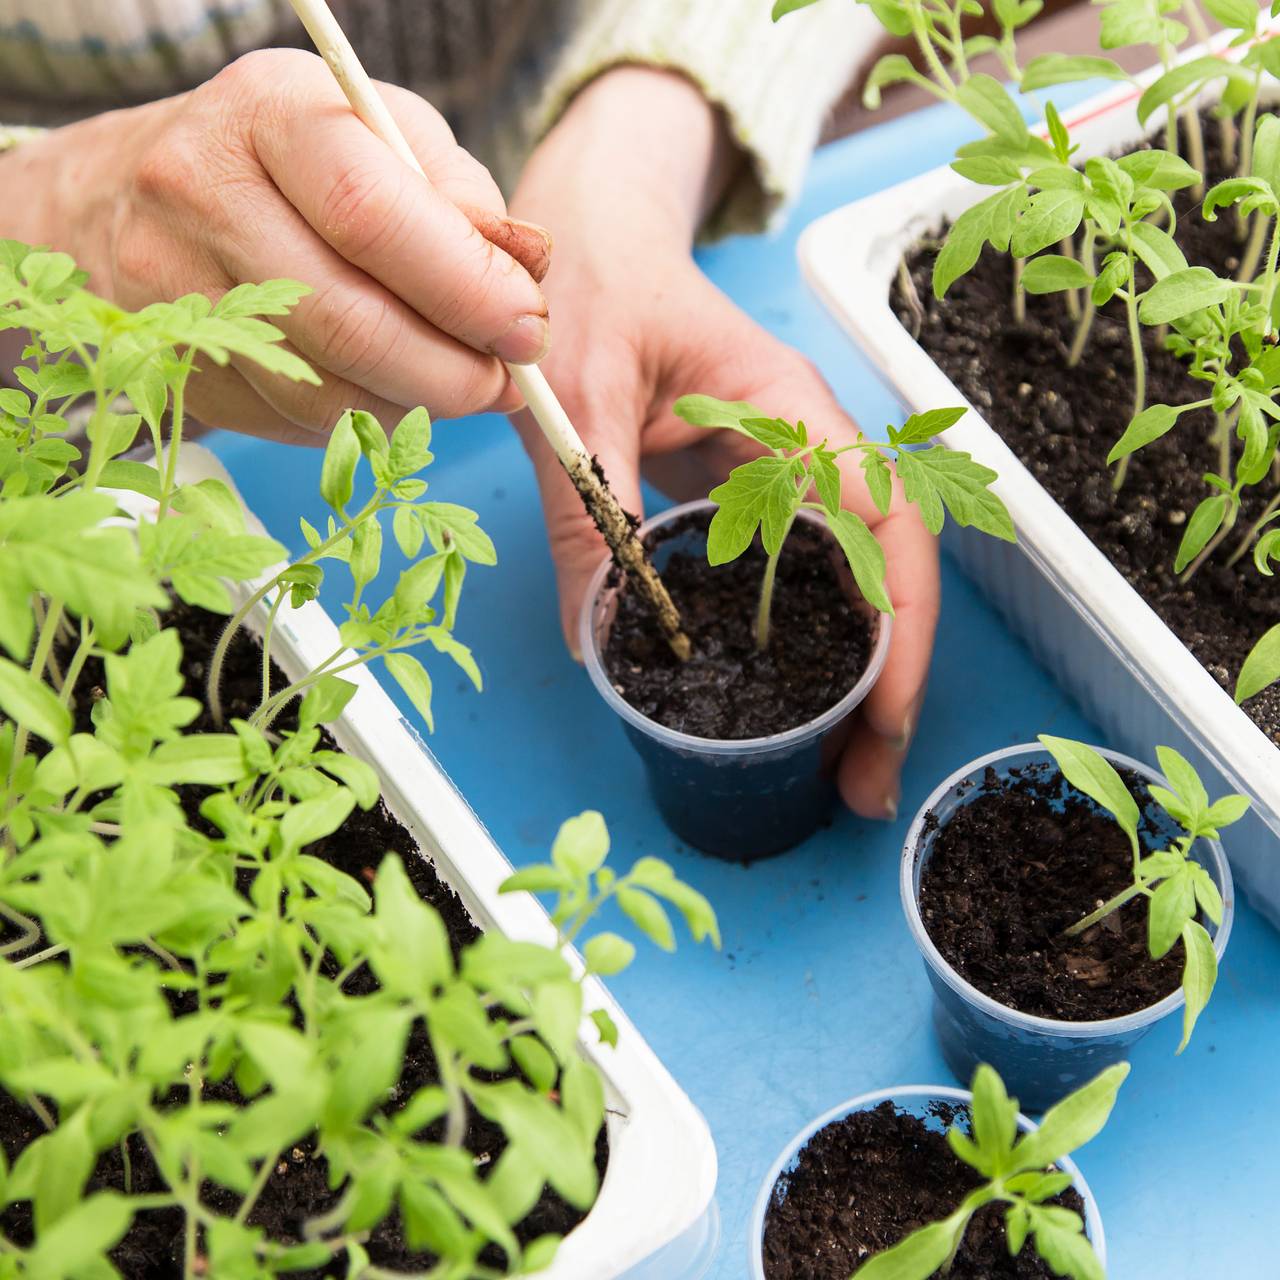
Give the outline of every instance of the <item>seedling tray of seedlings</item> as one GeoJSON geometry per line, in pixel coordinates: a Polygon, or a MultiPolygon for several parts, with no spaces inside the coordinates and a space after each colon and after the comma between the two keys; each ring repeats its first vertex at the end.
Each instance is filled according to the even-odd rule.
{"type": "MultiPolygon", "coordinates": [[[[705,1121],[597,978],[586,979],[584,1014],[603,1009],[618,1027],[617,1049],[602,1045],[588,1021],[581,1041],[583,1054],[601,1071],[606,1091],[608,1157],[599,1197],[585,1219],[566,1237],[552,1266],[541,1274],[552,1280],[655,1280],[700,1275],[718,1240],[719,1223],[715,1197],[717,1154],[705,1121]]],[[[479,931],[499,931],[510,939],[554,945],[557,931],[539,901],[527,893],[498,892],[514,869],[426,745],[365,665],[344,673],[359,689],[331,731],[339,749],[370,764],[378,773],[391,828],[398,826],[456,897],[479,931]]],[[[290,680],[313,669],[339,647],[337,627],[322,606],[314,601],[278,614],[272,642],[272,657],[290,680]]],[[[231,483],[214,455],[189,443],[182,454],[182,480],[193,483],[210,476],[231,483]]],[[[260,633],[267,612],[249,618],[248,629],[260,633]]],[[[262,528],[250,513],[249,525],[262,528]]]]}
{"type": "MultiPolygon", "coordinates": [[[[862,346],[902,405],[917,411],[944,403],[970,403],[970,412],[941,438],[946,447],[965,450],[1000,474],[992,487],[1012,513],[1019,537],[1016,547],[949,526],[944,533],[948,549],[1058,681],[1105,731],[1111,745],[1140,757],[1156,741],[1175,746],[1209,779],[1216,770],[1225,788],[1249,795],[1253,810],[1224,840],[1242,890],[1273,923],[1280,924],[1280,721],[1268,722],[1266,709],[1256,720],[1236,705],[1224,684],[1234,681],[1235,670],[1211,672],[1125,577],[1116,565],[1037,478],[1047,468],[1024,462],[989,421],[998,421],[1002,406],[971,385],[971,395],[928,353],[899,316],[893,297],[900,264],[921,243],[991,192],[944,166],[825,215],[806,229],[798,249],[807,279],[840,324],[862,346]]],[[[1078,149],[1072,161],[1131,150],[1158,127],[1158,117],[1141,128],[1136,109],[1143,87],[1156,79],[1158,67],[1128,84],[1103,92],[1062,116],[1078,149]]],[[[1049,403],[1047,430],[1087,435],[1093,422],[1070,421],[1072,405],[1049,403]]],[[[1114,443],[1124,425],[1128,385],[1122,378],[1115,383],[1118,421],[1101,452],[1114,443]]],[[[1135,560],[1169,558],[1158,535],[1136,543],[1135,560]]],[[[1014,396],[1035,397],[1039,389],[1024,381],[1014,396]]],[[[1110,358],[1101,355],[1093,367],[1105,379],[1110,358]]],[[[1061,296],[1029,300],[1061,308],[1061,296]]],[[[1097,472],[1106,488],[1108,475],[1100,457],[1097,472]]],[[[1128,516],[1135,531],[1144,515],[1139,511],[1128,516]]],[[[1198,234],[1214,229],[1196,218],[1198,234]]],[[[1212,106],[1213,94],[1208,90],[1200,105],[1212,106]]]]}

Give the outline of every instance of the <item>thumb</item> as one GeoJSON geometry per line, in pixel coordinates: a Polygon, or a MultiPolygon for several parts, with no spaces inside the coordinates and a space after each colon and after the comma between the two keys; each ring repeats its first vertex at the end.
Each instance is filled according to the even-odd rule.
{"type": "MultiPolygon", "coordinates": [[[[562,627],[567,646],[575,659],[580,661],[579,616],[591,577],[610,550],[587,511],[578,492],[528,410],[517,414],[515,420],[534,465],[543,507],[551,554],[556,569],[562,627]]],[[[593,455],[617,501],[626,512],[641,516],[638,434],[600,442],[593,455]]]]}

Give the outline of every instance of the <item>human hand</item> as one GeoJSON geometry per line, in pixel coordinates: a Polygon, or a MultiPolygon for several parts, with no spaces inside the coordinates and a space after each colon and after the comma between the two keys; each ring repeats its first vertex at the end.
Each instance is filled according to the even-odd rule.
{"type": "MultiPolygon", "coordinates": [[[[551,228],[558,241],[556,268],[545,283],[555,318],[553,350],[542,366],[625,509],[641,511],[640,474],[678,501],[703,496],[735,466],[759,454],[759,446],[735,432],[706,433],[675,418],[670,407],[681,394],[695,392],[757,404],[764,412],[804,420],[835,447],[855,441],[857,430],[809,362],[757,325],[705,278],[690,257],[692,236],[707,196],[707,174],[717,168],[716,120],[693,86],[664,73],[630,68],[610,73],[585,90],[531,161],[512,202],[513,211],[551,228]],[[661,141],[646,151],[651,128],[661,141]],[[671,139],[687,144],[679,155],[671,139]]],[[[854,453],[841,456],[845,502],[873,528],[888,558],[887,584],[896,612],[889,657],[840,762],[838,780],[845,802],[865,817],[896,817],[900,771],[923,698],[940,596],[936,544],[899,491],[886,517],[872,503],[854,453]]],[[[536,467],[560,589],[562,621],[567,642],[575,649],[578,618],[588,582],[604,554],[603,544],[538,429],[524,413],[516,420],[536,467]]]]}
{"type": "Polygon", "coordinates": [[[66,250],[90,273],[91,287],[129,309],[196,291],[217,297],[237,283],[289,276],[314,290],[281,325],[291,346],[323,375],[320,387],[294,383],[245,363],[206,370],[190,384],[189,403],[202,422],[317,445],[345,408],[363,408],[390,422],[417,404],[444,418],[521,403],[501,361],[532,362],[545,351],[547,307],[538,285],[549,261],[550,239],[542,229],[507,218],[503,199],[486,170],[457,145],[443,117],[416,95],[386,84],[379,87],[430,179],[415,174],[355,117],[321,58],[298,50],[270,50],[248,55],[188,94],[59,129],[0,158],[7,189],[25,193],[0,216],[0,234],[66,250]]]}

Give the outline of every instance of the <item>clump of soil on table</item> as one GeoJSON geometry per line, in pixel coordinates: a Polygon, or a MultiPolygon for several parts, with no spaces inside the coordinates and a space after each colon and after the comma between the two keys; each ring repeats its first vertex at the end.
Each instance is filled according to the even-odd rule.
{"type": "MultiPolygon", "coordinates": [[[[975,987],[1006,1006],[1033,1015],[1077,1022],[1121,1016],[1153,1005],[1179,986],[1184,955],[1181,941],[1159,961],[1151,959],[1147,939],[1147,900],[1139,897],[1074,938],[1062,932],[1131,884],[1132,851],[1127,837],[1111,817],[1075,794],[1062,801],[1057,771],[1032,765],[1005,779],[988,769],[981,794],[958,808],[937,831],[921,880],[919,906],[925,928],[948,963],[975,987]]],[[[1144,854],[1162,846],[1145,823],[1140,832],[1144,854]]],[[[1130,790],[1142,795],[1139,780],[1129,777],[1130,790]]]]}
{"type": "MultiPolygon", "coordinates": [[[[974,270],[953,284],[942,302],[932,296],[932,270],[938,242],[916,247],[906,258],[924,313],[917,335],[920,343],[1035,476],[1223,687],[1232,692],[1243,658],[1266,630],[1280,622],[1280,589],[1258,574],[1248,554],[1231,569],[1224,562],[1277,487],[1268,481],[1248,491],[1234,532],[1187,584],[1172,569],[1187,519],[1210,491],[1201,476],[1217,467],[1217,446],[1209,442],[1215,421],[1209,409],[1186,414],[1168,435],[1133,456],[1123,490],[1114,493],[1106,455],[1128,425],[1132,409],[1133,365],[1122,302],[1113,301],[1098,313],[1083,361],[1073,370],[1066,366],[1075,326],[1061,294],[1027,297],[1027,320],[1019,325],[1012,316],[1012,259],[986,248],[974,270]]],[[[1231,211],[1208,223],[1187,191],[1173,196],[1178,215],[1176,238],[1189,262],[1231,276],[1238,267],[1242,248],[1231,211]]],[[[1185,364],[1161,347],[1156,329],[1142,327],[1148,372],[1147,403],[1181,404],[1204,397],[1206,384],[1189,378],[1185,364]]],[[[1280,686],[1274,686],[1245,703],[1246,712],[1280,746],[1280,686]]],[[[1217,123],[1205,116],[1209,186],[1228,175],[1221,160],[1217,123]]],[[[903,323],[914,332],[916,322],[897,282],[891,300],[903,323]]],[[[1236,458],[1243,446],[1233,439],[1236,458]]]]}
{"type": "MultiPolygon", "coordinates": [[[[455,955],[481,935],[456,893],[442,881],[413,838],[381,802],[368,813],[357,808],[337,832],[308,849],[368,886],[385,854],[397,852],[416,891],[442,916],[455,955]]],[[[284,1154],[249,1219],[249,1225],[263,1228],[270,1239],[287,1244],[301,1243],[304,1223],[334,1207],[343,1192],[329,1190],[327,1162],[309,1139],[284,1154]]],[[[182,1280],[184,1217],[176,1210],[141,1213],[110,1257],[126,1280],[182,1280]]],[[[179,604],[163,621],[179,630],[184,646],[185,694],[204,704],[206,663],[227,619],[179,604]]],[[[261,693],[261,645],[243,630],[229,651],[221,694],[226,718],[247,718],[258,706],[261,693]]],[[[430,1269],[437,1259],[408,1249],[396,1211],[375,1229],[365,1244],[373,1264],[390,1270],[419,1273],[430,1269]]],[[[400,1079],[385,1107],[393,1113],[421,1088],[439,1082],[439,1071],[424,1028],[420,1023],[411,1034],[400,1079]]],[[[524,1245],[545,1234],[566,1235],[586,1217],[548,1188],[515,1233],[524,1245]]],[[[0,1143],[10,1163],[45,1130],[34,1112],[0,1088],[0,1143]]],[[[131,1164],[131,1195],[158,1193],[168,1189],[144,1142],[132,1136],[127,1143],[131,1164]]],[[[490,1169],[506,1145],[501,1129],[472,1111],[464,1146],[490,1169]]],[[[126,1190],[124,1162],[118,1146],[101,1155],[86,1192],[126,1190]]],[[[25,1203],[0,1211],[0,1229],[21,1246],[32,1242],[30,1207],[25,1203]]],[[[234,1214],[239,1198],[219,1187],[205,1184],[205,1203],[219,1214],[234,1214]]],[[[353,995],[368,994],[377,988],[373,974],[365,967],[349,978],[344,990],[353,995]]],[[[322,1269],[291,1274],[303,1280],[345,1276],[348,1269],[342,1255],[322,1269]]],[[[231,1082],[207,1087],[206,1097],[239,1105],[245,1101],[231,1082]]],[[[87,665],[78,688],[88,693],[103,680],[101,663],[87,665]]],[[[188,814],[195,822],[202,789],[185,787],[181,799],[188,814]]],[[[597,1144],[597,1165],[602,1175],[608,1160],[607,1136],[602,1128],[597,1144]]],[[[189,731],[209,732],[215,729],[206,707],[189,731]]],[[[87,728],[89,697],[80,698],[78,730],[87,728]]],[[[284,689],[287,680],[273,663],[272,690],[284,689]]],[[[501,1251],[491,1250],[484,1261],[497,1269],[504,1265],[501,1251]]],[[[441,1121],[423,1133],[436,1142],[444,1135],[441,1121]]],[[[297,712],[282,714],[278,726],[292,728],[297,712]]]]}
{"type": "MultiPolygon", "coordinates": [[[[765,1220],[763,1255],[765,1280],[848,1280],[868,1258],[891,1247],[918,1228],[947,1217],[982,1179],[953,1155],[942,1132],[887,1101],[872,1110],[857,1112],[819,1131],[800,1152],[796,1168],[778,1181],[765,1220]]],[[[1009,1256],[1001,1205],[986,1206],[971,1221],[947,1280],[1029,1280],[1054,1275],[1028,1242],[1018,1257],[1009,1256]]],[[[944,1128],[961,1117],[967,1129],[967,1112],[937,1102],[935,1112],[944,1128]]],[[[1051,1202],[1083,1214],[1083,1200],[1072,1187],[1051,1202]]]]}
{"type": "MultiPolygon", "coordinates": [[[[671,729],[701,738],[735,740],[779,734],[815,719],[844,697],[867,669],[876,636],[870,612],[854,608],[832,558],[830,537],[807,522],[798,521],[784,545],[776,575],[769,646],[761,653],[755,645],[755,620],[767,557],[758,539],[739,559],[716,568],[708,565],[704,551],[675,550],[661,567],[661,575],[681,615],[683,627],[692,642],[693,657],[683,664],[672,654],[646,603],[636,592],[623,590],[603,656],[608,676],[623,698],[648,718],[671,729]]],[[[694,513],[646,540],[651,555],[667,540],[707,528],[709,516],[694,513]]]]}

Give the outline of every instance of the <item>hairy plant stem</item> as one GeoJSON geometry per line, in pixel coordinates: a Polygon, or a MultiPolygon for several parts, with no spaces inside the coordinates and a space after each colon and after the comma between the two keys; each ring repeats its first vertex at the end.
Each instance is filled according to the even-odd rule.
{"type": "Polygon", "coordinates": [[[911,329],[913,337],[919,337],[923,327],[925,312],[905,257],[899,260],[897,272],[899,288],[911,320],[911,329]]]}
{"type": "MultiPolygon", "coordinates": [[[[1197,172],[1203,176],[1206,171],[1206,160],[1204,138],[1198,111],[1194,99],[1182,109],[1182,113],[1188,145],[1188,161],[1197,172]]],[[[1205,186],[1203,178],[1190,189],[1195,200],[1203,200],[1205,186]]]]}
{"type": "MultiPolygon", "coordinates": [[[[43,680],[45,668],[49,660],[63,614],[63,603],[58,600],[52,600],[39,630],[35,651],[29,670],[30,674],[37,680],[43,680]]],[[[12,758],[6,786],[11,792],[19,765],[25,757],[29,734],[26,727],[19,725],[15,735],[12,758]]]]}
{"type": "Polygon", "coordinates": [[[1150,890],[1144,884],[1136,882],[1109,900],[1096,910],[1063,931],[1065,936],[1072,937],[1077,936],[1121,907],[1134,898],[1144,894],[1150,894],[1150,890]]]}
{"type": "MultiPolygon", "coordinates": [[[[1096,313],[1091,290],[1086,290],[1083,309],[1080,315],[1068,357],[1068,367],[1073,368],[1078,367],[1088,342],[1096,313]]],[[[1092,221],[1087,221],[1081,249],[1081,258],[1082,264],[1092,277],[1097,275],[1095,252],[1097,230],[1092,221]]]]}
{"type": "Polygon", "coordinates": [[[270,607],[262,636],[262,665],[260,705],[266,704],[271,695],[271,658],[270,653],[273,628],[286,593],[282,590],[277,594],[270,607]]]}
{"type": "Polygon", "coordinates": [[[162,519],[167,515],[176,485],[177,468],[184,426],[185,391],[194,361],[194,351],[188,350],[180,361],[179,374],[172,387],[172,403],[169,441],[164,453],[164,470],[157,519],[162,519]]]}
{"type": "Polygon", "coordinates": [[[1252,167],[1253,147],[1259,96],[1261,87],[1262,67],[1255,71],[1253,90],[1246,106],[1240,129],[1240,162],[1237,172],[1238,176],[1249,176],[1252,167]]]}
{"type": "MultiPolygon", "coordinates": [[[[218,641],[211,658],[207,680],[207,703],[215,725],[220,728],[224,725],[220,692],[222,672],[231,642],[253,609],[274,590],[282,591],[286,588],[281,577],[285,570],[252,593],[231,618],[218,641]]],[[[381,510],[386,491],[379,488],[354,518],[348,517],[338,529],[294,563],[290,568],[314,563],[345,538],[365,519],[381,510]]]]}
{"type": "Polygon", "coordinates": [[[949,97],[953,97],[957,86],[938,56],[929,34],[921,5],[918,0],[908,0],[907,6],[912,33],[930,72],[949,97]]]}
{"type": "MultiPolygon", "coordinates": [[[[1146,367],[1133,280],[1134,259],[1131,237],[1128,244],[1130,284],[1124,295],[1127,322],[1134,364],[1134,392],[1131,418],[1142,412],[1146,402],[1146,367]]],[[[1118,492],[1124,486],[1131,454],[1121,459],[1113,480],[1113,489],[1118,492]]]]}
{"type": "Polygon", "coordinates": [[[1256,211],[1253,216],[1248,241],[1241,257],[1240,266],[1235,277],[1238,283],[1250,283],[1256,274],[1266,239],[1267,229],[1271,221],[1270,217],[1256,211]]]}
{"type": "Polygon", "coordinates": [[[1265,335],[1270,336],[1276,331],[1272,313],[1277,284],[1277,268],[1280,263],[1280,218],[1274,220],[1274,224],[1267,254],[1267,258],[1264,270],[1262,304],[1265,311],[1265,335]]]}
{"type": "Polygon", "coordinates": [[[757,609],[755,631],[757,651],[763,652],[767,649],[770,636],[771,612],[777,568],[782,549],[794,523],[795,511],[787,522],[778,550],[768,557],[757,609]]]}
{"type": "MultiPolygon", "coordinates": [[[[1078,322],[1081,316],[1082,307],[1079,289],[1068,289],[1065,295],[1068,314],[1069,318],[1078,322]]],[[[1073,236],[1068,236],[1059,245],[1061,255],[1070,259],[1075,259],[1073,236]]]]}
{"type": "Polygon", "coordinates": [[[1025,259],[1014,257],[1013,262],[1013,288],[1012,311],[1015,322],[1020,325],[1024,323],[1026,318],[1026,294],[1022,287],[1022,281],[1025,265],[1025,259]]]}
{"type": "Polygon", "coordinates": [[[1226,562],[1228,568],[1235,566],[1247,553],[1264,526],[1280,507],[1280,490],[1270,500],[1259,517],[1251,525],[1226,562]]]}
{"type": "Polygon", "coordinates": [[[1224,480],[1228,479],[1232,463],[1232,447],[1231,442],[1232,424],[1230,415],[1225,413],[1215,413],[1216,425],[1214,438],[1218,446],[1219,454],[1219,476],[1224,480]]]}

